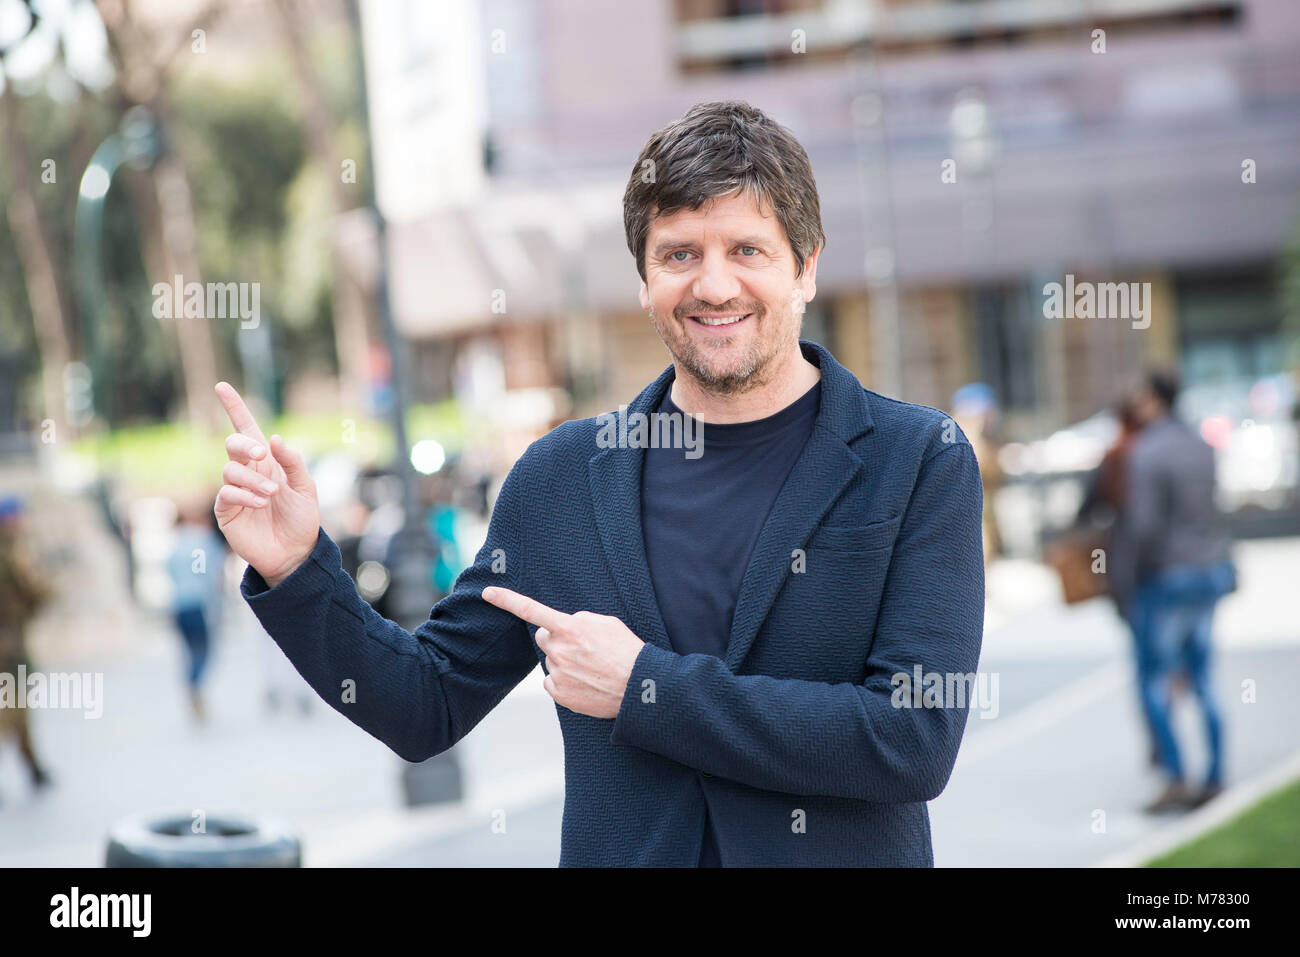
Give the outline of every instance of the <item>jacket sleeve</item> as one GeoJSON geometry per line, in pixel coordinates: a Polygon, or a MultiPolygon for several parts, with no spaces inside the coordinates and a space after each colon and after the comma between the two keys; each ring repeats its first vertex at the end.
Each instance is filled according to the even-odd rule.
{"type": "MultiPolygon", "coordinates": [[[[648,642],[638,655],[610,738],[614,743],[646,749],[694,768],[758,788],[792,794],[835,796],[877,802],[922,802],[936,797],[947,786],[968,716],[969,700],[957,695],[943,707],[896,707],[896,674],[912,676],[918,663],[924,673],[973,676],[978,663],[983,631],[984,585],[981,526],[982,486],[972,447],[962,442],[932,455],[921,467],[896,542],[883,592],[865,680],[861,684],[821,682],[732,673],[720,658],[702,654],[680,656],[648,642]]],[[[835,615],[833,608],[809,609],[809,615],[835,615]]]]}
{"type": "Polygon", "coordinates": [[[521,576],[523,497],[520,487],[526,452],[506,478],[493,511],[486,540],[472,564],[459,577],[450,594],[437,603],[428,619],[412,633],[378,614],[358,593],[351,577],[342,569],[339,548],[322,529],[309,559],[273,589],[250,565],[241,583],[241,593],[261,623],[303,677],[325,702],[408,761],[417,762],[444,751],[461,739],[539,663],[525,623],[480,599],[482,588],[492,583],[528,593],[521,576]]]}

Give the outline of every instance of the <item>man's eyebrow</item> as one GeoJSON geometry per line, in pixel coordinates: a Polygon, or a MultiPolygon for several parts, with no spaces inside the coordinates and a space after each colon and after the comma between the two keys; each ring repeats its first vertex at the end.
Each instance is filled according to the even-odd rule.
{"type": "MultiPolygon", "coordinates": [[[[683,239],[666,239],[657,244],[651,254],[658,257],[669,251],[684,247],[696,246],[695,240],[683,239]]],[[[729,241],[730,246],[753,246],[766,249],[770,244],[770,240],[766,238],[757,236],[741,236],[729,241]]]]}

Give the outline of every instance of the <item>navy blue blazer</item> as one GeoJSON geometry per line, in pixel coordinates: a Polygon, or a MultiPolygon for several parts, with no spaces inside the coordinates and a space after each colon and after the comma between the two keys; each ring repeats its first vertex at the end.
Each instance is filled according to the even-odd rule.
{"type": "MultiPolygon", "coordinates": [[[[981,648],[984,599],[980,475],[970,443],[944,413],[869,392],[821,346],[804,341],[800,348],[822,370],[822,404],[811,435],[765,521],[743,579],[725,658],[672,651],[649,578],[640,513],[641,448],[599,448],[596,418],[566,422],[529,446],[504,481],[476,561],[413,634],[381,616],[359,597],[333,541],[322,530],[309,560],[273,589],[250,566],[240,590],[269,634],[324,701],[411,762],[453,747],[543,659],[530,625],[480,599],[483,587],[501,584],[565,612],[588,611],[620,617],[643,642],[616,719],[595,719],[556,705],[566,753],[561,866],[697,865],[708,807],[724,865],[933,865],[927,802],[946,787],[964,730],[970,701],[946,701],[947,707],[899,707],[897,674],[973,675],[981,648]],[[345,701],[342,688],[355,681],[355,700],[345,701]]],[[[630,404],[628,412],[653,412],[675,375],[671,365],[630,404]]]]}

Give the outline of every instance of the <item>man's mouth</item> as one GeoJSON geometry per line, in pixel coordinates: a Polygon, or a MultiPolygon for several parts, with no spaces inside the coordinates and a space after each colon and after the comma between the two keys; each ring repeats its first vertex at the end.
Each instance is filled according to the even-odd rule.
{"type": "Polygon", "coordinates": [[[689,317],[701,325],[711,327],[722,327],[734,325],[742,321],[752,315],[752,313],[746,313],[744,314],[722,315],[693,315],[689,317]]]}

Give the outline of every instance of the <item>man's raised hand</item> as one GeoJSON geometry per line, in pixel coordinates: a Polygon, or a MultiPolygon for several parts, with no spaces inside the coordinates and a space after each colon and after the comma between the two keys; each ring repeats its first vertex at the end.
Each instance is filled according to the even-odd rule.
{"type": "Polygon", "coordinates": [[[277,433],[268,442],[238,392],[226,382],[218,382],[214,388],[236,430],[225,439],[229,459],[222,471],[223,484],[215,501],[214,514],[232,550],[246,560],[273,587],[289,575],[309,557],[315,546],[320,522],[316,489],[300,453],[289,448],[277,433]]]}

